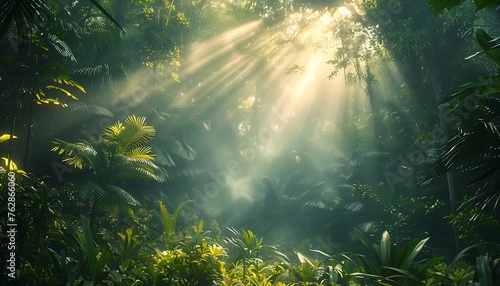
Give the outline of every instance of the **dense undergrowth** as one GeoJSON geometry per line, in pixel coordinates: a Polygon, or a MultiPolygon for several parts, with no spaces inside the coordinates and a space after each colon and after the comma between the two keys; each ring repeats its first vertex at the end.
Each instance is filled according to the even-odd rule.
{"type": "MultiPolygon", "coordinates": [[[[418,238],[402,243],[393,243],[388,232],[383,232],[381,238],[376,241],[370,241],[361,230],[353,229],[351,234],[361,248],[360,253],[327,253],[320,249],[290,249],[266,244],[264,238],[256,236],[251,230],[221,229],[216,221],[205,222],[182,211],[181,206],[171,213],[161,201],[156,202],[154,208],[123,206],[114,214],[110,213],[91,222],[87,216],[70,212],[78,207],[70,201],[63,205],[60,192],[47,186],[44,182],[29,175],[16,174],[18,179],[17,202],[17,244],[19,251],[16,262],[16,278],[8,281],[15,285],[496,285],[500,282],[499,245],[485,242],[464,249],[453,261],[446,263],[444,257],[431,257],[425,246],[428,238],[418,238]],[[119,229],[125,223],[129,223],[131,227],[119,229]]],[[[7,251],[9,239],[4,237],[1,244],[2,253],[7,251]]],[[[6,197],[1,196],[2,206],[6,206],[6,197]]]]}

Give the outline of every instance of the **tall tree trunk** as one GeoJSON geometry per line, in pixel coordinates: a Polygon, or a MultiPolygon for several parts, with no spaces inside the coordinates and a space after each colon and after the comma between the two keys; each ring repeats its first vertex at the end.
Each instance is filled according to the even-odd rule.
{"type": "MultiPolygon", "coordinates": [[[[442,93],[442,89],[441,82],[439,78],[435,59],[433,45],[426,49],[424,53],[425,63],[429,77],[430,78],[435,100],[437,105],[443,102],[445,98],[442,93]]],[[[453,214],[456,213],[456,194],[458,190],[458,178],[454,170],[447,172],[448,193],[449,195],[451,213],[453,214]]],[[[443,133],[447,135],[451,133],[451,129],[448,123],[445,119],[445,115],[443,111],[438,110],[439,118],[439,126],[443,133]]],[[[454,228],[455,249],[458,253],[459,249],[459,241],[457,232],[454,228]]]]}

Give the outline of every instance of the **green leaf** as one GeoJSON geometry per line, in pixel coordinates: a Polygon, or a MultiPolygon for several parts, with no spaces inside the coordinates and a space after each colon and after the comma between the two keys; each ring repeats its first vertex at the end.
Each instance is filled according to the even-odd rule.
{"type": "Polygon", "coordinates": [[[429,0],[429,5],[434,11],[434,16],[436,16],[440,14],[446,10],[450,10],[452,8],[461,4],[464,0],[429,0]]]}
{"type": "Polygon", "coordinates": [[[400,266],[401,269],[409,269],[410,267],[414,262],[415,258],[422,249],[425,244],[428,240],[430,238],[426,238],[419,241],[418,240],[414,240],[410,242],[405,246],[401,252],[401,254],[404,257],[400,266]]]}
{"type": "Polygon", "coordinates": [[[90,222],[88,218],[82,215],[81,216],[81,221],[83,233],[83,236],[79,236],[79,239],[80,245],[86,257],[89,264],[90,269],[93,269],[96,263],[95,248],[91,230],[90,226],[90,222]]]}
{"type": "Polygon", "coordinates": [[[476,268],[478,278],[478,282],[483,286],[494,286],[493,282],[491,268],[490,270],[489,263],[489,259],[487,255],[482,255],[476,258],[476,268]]]}
{"type": "Polygon", "coordinates": [[[500,2],[500,1],[496,0],[474,0],[475,5],[476,7],[476,11],[478,11],[485,8],[495,8],[500,2]]]}
{"type": "Polygon", "coordinates": [[[499,66],[500,66],[500,44],[496,43],[496,41],[483,30],[479,28],[476,32],[476,37],[477,41],[488,57],[492,60],[499,66]]]}

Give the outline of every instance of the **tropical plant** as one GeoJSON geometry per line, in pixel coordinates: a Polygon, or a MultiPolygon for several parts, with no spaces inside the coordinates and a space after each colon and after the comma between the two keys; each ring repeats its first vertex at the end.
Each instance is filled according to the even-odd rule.
{"type": "Polygon", "coordinates": [[[474,281],[468,285],[481,286],[495,286],[500,284],[500,271],[499,244],[490,242],[482,242],[470,246],[464,249],[457,254],[453,260],[449,263],[448,267],[444,273],[443,285],[450,285],[454,281],[453,276],[449,276],[454,270],[455,265],[460,261],[466,260],[472,250],[479,250],[479,253],[484,252],[484,247],[488,247],[489,251],[485,254],[479,254],[475,260],[475,266],[474,281]]]}
{"type": "MultiPolygon", "coordinates": [[[[459,5],[465,1],[441,0],[428,0],[429,4],[431,8],[433,8],[435,16],[436,15],[443,13],[446,9],[447,10],[451,9],[459,5]]],[[[475,5],[476,11],[487,8],[496,8],[500,3],[500,1],[496,0],[482,0],[480,1],[473,1],[475,5]]]]}
{"type": "Polygon", "coordinates": [[[192,236],[186,236],[182,242],[165,250],[156,252],[143,268],[143,272],[148,275],[144,282],[149,281],[150,285],[211,285],[222,282],[222,270],[225,263],[220,259],[226,254],[225,249],[217,244],[212,242],[207,232],[203,230],[203,221],[199,221],[198,225],[192,227],[192,236]]]}
{"type": "Polygon", "coordinates": [[[163,206],[162,200],[159,200],[158,202],[160,210],[161,220],[163,228],[164,239],[167,245],[174,245],[178,242],[176,237],[177,233],[177,227],[178,217],[183,206],[191,202],[192,201],[187,201],[183,203],[177,207],[173,214],[170,214],[164,204],[163,206]]]}
{"type": "Polygon", "coordinates": [[[410,241],[406,244],[401,246],[392,243],[388,232],[384,232],[379,245],[372,244],[360,230],[355,229],[353,234],[355,238],[370,254],[370,256],[356,254],[353,258],[357,263],[359,272],[351,274],[355,276],[367,277],[374,283],[378,283],[382,285],[390,285],[394,284],[401,285],[425,285],[426,273],[429,268],[441,261],[444,257],[439,257],[433,258],[425,262],[416,262],[417,256],[421,251],[429,238],[420,240],[416,239],[410,241]]]}
{"type": "MultiPolygon", "coordinates": [[[[52,254],[53,249],[58,249],[68,245],[66,228],[70,225],[73,220],[62,212],[63,207],[59,191],[50,187],[40,179],[31,174],[15,174],[14,188],[15,202],[8,198],[8,186],[6,176],[2,174],[0,178],[0,201],[1,205],[0,210],[0,227],[3,235],[9,225],[16,224],[16,249],[18,272],[15,279],[26,284],[41,283],[47,276],[56,275],[56,269],[47,266],[47,262],[52,254]],[[8,216],[7,211],[14,215],[8,216]]],[[[8,257],[8,241],[3,238],[0,243],[2,247],[2,257],[8,257]]]]}
{"type": "MultiPolygon", "coordinates": [[[[56,1],[44,0],[37,0],[21,1],[9,0],[2,3],[2,10],[0,14],[0,37],[4,36],[12,25],[16,28],[17,33],[19,37],[27,37],[31,32],[41,28],[47,23],[54,20],[63,7],[56,1]]],[[[121,29],[120,25],[116,22],[110,14],[101,6],[97,0],[89,0],[91,3],[116,25],[121,29]]]]}
{"type": "Polygon", "coordinates": [[[76,169],[87,169],[91,171],[75,188],[82,199],[91,204],[92,214],[94,218],[97,205],[119,201],[124,202],[129,205],[140,205],[139,201],[130,193],[124,189],[126,182],[132,180],[141,180],[147,182],[164,182],[167,178],[167,172],[162,168],[156,165],[154,161],[154,157],[147,143],[154,138],[156,132],[152,126],[146,125],[145,117],[138,117],[131,115],[125,119],[124,123],[118,122],[106,128],[98,139],[93,138],[89,141],[83,141],[71,143],[58,139],[53,140],[54,146],[51,150],[63,156],[62,162],[67,164],[76,169]]]}
{"type": "MultiPolygon", "coordinates": [[[[469,189],[474,192],[463,204],[474,203],[478,211],[483,211],[490,205],[494,210],[500,201],[500,193],[498,189],[500,172],[498,154],[500,149],[499,122],[498,112],[500,105],[500,101],[498,89],[500,82],[498,74],[471,82],[463,86],[459,91],[454,94],[452,99],[442,106],[455,112],[450,117],[457,130],[455,134],[446,142],[428,175],[422,179],[420,183],[427,183],[451,170],[455,170],[463,176],[469,189]]],[[[500,46],[485,31],[478,29],[476,35],[477,40],[483,49],[479,54],[484,53],[500,67],[500,46]]]]}
{"type": "MultiPolygon", "coordinates": [[[[9,153],[9,155],[6,159],[6,157],[1,157],[3,165],[5,166],[0,166],[0,174],[4,174],[9,171],[13,171],[17,173],[27,174],[22,170],[20,168],[19,170],[17,165],[12,159],[9,153]]],[[[0,137],[0,143],[7,141],[12,140],[17,138],[17,136],[9,134],[2,134],[0,137]]],[[[13,144],[12,142],[11,145],[13,144]]]]}

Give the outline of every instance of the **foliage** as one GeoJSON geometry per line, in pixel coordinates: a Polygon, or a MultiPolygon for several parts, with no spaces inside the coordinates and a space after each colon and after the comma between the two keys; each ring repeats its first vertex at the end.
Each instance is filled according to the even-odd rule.
{"type": "MultiPolygon", "coordinates": [[[[2,4],[2,12],[0,15],[0,38],[4,36],[12,25],[16,27],[18,37],[27,37],[29,33],[37,29],[42,29],[43,25],[53,20],[62,8],[60,4],[56,1],[48,0],[13,1],[9,0],[2,4]]],[[[121,29],[121,27],[107,11],[95,0],[89,0],[91,3],[116,25],[121,29]]]]}
{"type": "Polygon", "coordinates": [[[123,123],[119,121],[107,127],[97,139],[93,138],[89,141],[83,141],[71,143],[58,139],[54,139],[52,151],[64,156],[62,161],[77,169],[88,169],[93,172],[84,177],[78,185],[72,185],[78,192],[79,197],[91,206],[91,218],[95,219],[97,207],[112,206],[120,203],[130,206],[136,206],[140,204],[136,198],[122,187],[128,181],[140,179],[145,181],[164,182],[167,177],[167,172],[155,164],[151,148],[148,144],[154,137],[157,131],[151,126],[146,124],[145,117],[138,117],[130,114],[123,123]],[[111,202],[108,198],[114,198],[111,202]]]}
{"type": "Polygon", "coordinates": [[[444,263],[440,263],[435,265],[430,269],[427,270],[428,275],[430,276],[427,281],[427,285],[444,285],[445,281],[449,281],[450,285],[462,286],[469,285],[473,281],[474,275],[474,267],[470,266],[465,268],[455,268],[448,270],[448,265],[444,263]],[[445,277],[447,270],[449,274],[445,277]]]}
{"type": "MultiPolygon", "coordinates": [[[[448,215],[446,218],[450,219],[450,224],[458,231],[460,239],[467,245],[473,245],[473,244],[485,241],[495,240],[499,234],[496,230],[499,230],[500,222],[496,216],[492,213],[490,213],[486,210],[482,210],[473,204],[471,203],[463,203],[457,213],[448,215]]],[[[469,199],[465,198],[463,199],[466,201],[469,199]]]]}
{"type": "MultiPolygon", "coordinates": [[[[463,176],[470,189],[474,191],[473,195],[468,197],[464,204],[473,203],[477,206],[477,210],[484,210],[490,206],[495,209],[500,199],[500,194],[497,189],[499,176],[499,166],[497,153],[500,147],[498,124],[498,108],[499,104],[498,89],[498,76],[494,75],[465,84],[459,91],[454,94],[452,99],[442,105],[443,107],[458,111],[448,117],[456,130],[455,134],[446,142],[428,175],[420,181],[425,184],[450,170],[456,170],[463,176]]],[[[483,48],[483,52],[496,63],[500,64],[499,46],[482,30],[478,29],[477,38],[483,48]]]]}
{"type": "Polygon", "coordinates": [[[433,258],[424,263],[415,260],[429,238],[420,240],[416,239],[410,241],[406,244],[401,246],[391,243],[389,232],[384,232],[379,245],[372,245],[360,230],[355,229],[354,236],[364,247],[370,253],[370,257],[362,255],[357,255],[356,259],[359,264],[360,273],[358,275],[367,277],[383,285],[386,283],[397,283],[401,285],[424,285],[426,271],[431,267],[444,258],[442,257],[433,258]]]}
{"type": "MultiPolygon", "coordinates": [[[[465,0],[429,0],[429,4],[432,9],[433,7],[434,13],[434,15],[442,14],[445,10],[449,10],[461,4],[465,0]]],[[[474,1],[476,9],[476,11],[478,11],[485,8],[496,8],[500,3],[500,1],[496,0],[481,0],[477,1],[474,1]]]]}

